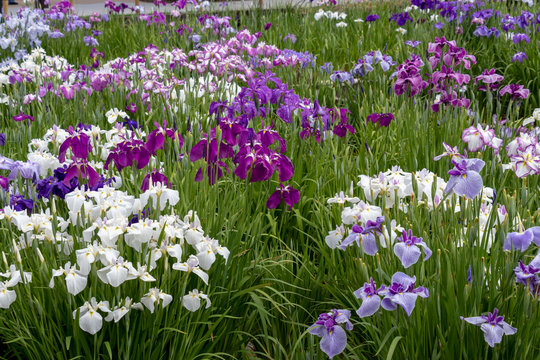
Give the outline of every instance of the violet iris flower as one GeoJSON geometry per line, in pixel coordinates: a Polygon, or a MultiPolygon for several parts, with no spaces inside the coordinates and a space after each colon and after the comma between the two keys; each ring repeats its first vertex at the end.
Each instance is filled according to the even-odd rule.
{"type": "Polygon", "coordinates": [[[463,159],[459,161],[451,160],[455,167],[449,171],[450,178],[445,189],[445,195],[452,192],[459,196],[464,196],[470,199],[472,199],[479,194],[483,187],[483,180],[479,173],[486,163],[480,159],[463,159]]]}
{"type": "Polygon", "coordinates": [[[368,15],[365,20],[367,22],[374,22],[379,19],[379,15],[375,14],[370,14],[372,15],[368,15]]]}
{"type": "Polygon", "coordinates": [[[515,84],[511,84],[504,86],[499,93],[499,96],[504,96],[502,95],[509,94],[512,98],[513,100],[522,99],[526,99],[529,95],[529,90],[525,89],[523,85],[515,84]]]}
{"type": "Polygon", "coordinates": [[[372,278],[370,278],[370,282],[365,284],[360,288],[354,292],[355,297],[362,299],[362,304],[356,312],[360,318],[367,317],[372,315],[379,310],[381,303],[381,299],[379,295],[380,292],[386,289],[386,288],[383,284],[380,288],[376,288],[375,284],[372,278]]]}
{"type": "Polygon", "coordinates": [[[412,235],[412,231],[410,228],[408,232],[403,231],[402,236],[397,238],[398,242],[394,245],[394,252],[401,262],[404,268],[408,268],[417,262],[420,256],[421,252],[419,247],[421,247],[425,254],[423,261],[429,259],[432,254],[432,252],[423,241],[423,239],[412,235]]]}
{"type": "Polygon", "coordinates": [[[512,41],[516,44],[517,44],[521,42],[526,42],[528,45],[530,41],[530,40],[529,36],[527,34],[521,33],[517,33],[513,35],[512,41]]]}
{"type": "Polygon", "coordinates": [[[87,159],[90,152],[91,154],[92,148],[89,136],[83,133],[75,133],[74,135],[66,139],[62,144],[59,149],[59,154],[58,158],[61,163],[65,162],[65,155],[68,149],[71,149],[73,156],[78,159],[87,159]]]}
{"type": "Polygon", "coordinates": [[[540,226],[536,226],[528,229],[522,232],[514,232],[508,233],[504,243],[503,248],[506,251],[510,251],[513,249],[518,249],[522,252],[526,251],[533,241],[536,245],[540,247],[540,226]]]}
{"type": "Polygon", "coordinates": [[[409,40],[405,40],[407,41],[403,42],[407,45],[412,47],[413,48],[417,47],[420,43],[421,45],[421,41],[416,41],[418,40],[413,41],[409,40]]]}
{"type": "Polygon", "coordinates": [[[452,147],[444,142],[443,141],[443,145],[445,149],[445,150],[442,154],[438,155],[433,158],[434,161],[437,161],[444,157],[448,156],[451,160],[455,157],[455,158],[459,159],[463,159],[466,157],[460,153],[457,147],[458,146],[452,147]]]}
{"type": "Polygon", "coordinates": [[[392,311],[396,309],[398,305],[404,309],[408,316],[410,316],[415,306],[418,296],[425,298],[429,297],[429,290],[421,286],[415,289],[416,277],[411,277],[401,272],[396,272],[392,277],[392,285],[379,293],[385,296],[381,303],[382,307],[387,310],[392,311]]]}
{"type": "Polygon", "coordinates": [[[339,247],[341,250],[345,250],[347,247],[355,242],[358,246],[363,248],[364,253],[373,256],[377,253],[378,249],[376,239],[374,233],[378,232],[382,232],[382,225],[385,220],[385,216],[379,216],[375,221],[367,220],[365,228],[355,224],[352,228],[352,232],[345,238],[339,247]]]}
{"type": "Polygon", "coordinates": [[[10,207],[12,207],[15,211],[19,211],[28,210],[30,213],[32,210],[34,205],[33,200],[29,199],[24,199],[22,195],[10,195],[10,207]]]}
{"type": "Polygon", "coordinates": [[[528,59],[527,55],[523,52],[518,52],[513,55],[512,60],[513,62],[517,62],[521,63],[525,60],[528,59]]]}
{"type": "Polygon", "coordinates": [[[289,207],[290,211],[294,205],[298,203],[300,196],[300,191],[289,186],[289,185],[284,186],[281,183],[280,186],[276,188],[276,190],[268,199],[266,204],[268,209],[275,209],[283,200],[289,207]]]}
{"type": "Polygon", "coordinates": [[[3,147],[5,144],[6,139],[6,135],[4,133],[0,133],[0,147],[3,147]]]}
{"type": "Polygon", "coordinates": [[[389,21],[391,22],[392,20],[396,22],[399,27],[404,26],[407,22],[408,21],[413,22],[413,20],[410,16],[408,12],[403,12],[405,13],[400,13],[394,14],[390,17],[389,21]]]}
{"type": "Polygon", "coordinates": [[[486,317],[486,315],[463,318],[462,319],[471,324],[479,326],[484,333],[485,340],[489,345],[490,347],[494,347],[494,345],[501,342],[503,335],[512,335],[516,333],[517,329],[511,326],[505,322],[503,316],[497,316],[498,312],[498,308],[495,308],[492,314],[490,311],[486,317]]]}
{"type": "Polygon", "coordinates": [[[345,349],[347,342],[345,331],[339,324],[345,323],[345,330],[353,330],[353,326],[349,319],[350,319],[350,310],[342,310],[334,309],[327,313],[321,314],[316,322],[310,327],[309,332],[310,334],[318,336],[322,338],[320,344],[321,350],[327,354],[331,359],[336,355],[340,354],[345,349]]]}

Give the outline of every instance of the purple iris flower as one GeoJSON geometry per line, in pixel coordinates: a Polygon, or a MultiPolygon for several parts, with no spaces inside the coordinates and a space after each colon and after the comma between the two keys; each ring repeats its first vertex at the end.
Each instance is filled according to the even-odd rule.
{"type": "Polygon", "coordinates": [[[502,95],[509,94],[512,98],[513,100],[522,99],[526,99],[529,95],[529,90],[525,89],[523,85],[515,84],[511,84],[504,86],[499,93],[499,96],[504,96],[502,95]]]}
{"type": "Polygon", "coordinates": [[[61,163],[65,162],[65,156],[68,149],[71,149],[73,156],[78,159],[87,159],[88,155],[92,152],[92,147],[90,141],[91,140],[89,136],[83,133],[77,133],[72,136],[66,139],[62,144],[59,149],[59,154],[58,158],[61,163]]]}
{"type": "Polygon", "coordinates": [[[280,186],[276,188],[276,190],[268,199],[266,204],[268,209],[275,209],[283,200],[289,207],[289,211],[296,204],[298,203],[300,196],[300,191],[289,186],[290,185],[284,186],[281,183],[280,186]]]}
{"type": "Polygon", "coordinates": [[[512,60],[513,62],[517,62],[521,63],[525,60],[528,59],[527,55],[523,52],[518,52],[513,55],[512,60]]]}
{"type": "Polygon", "coordinates": [[[320,70],[325,72],[329,74],[332,73],[333,69],[333,67],[332,63],[328,62],[319,67],[320,70]]]}
{"type": "Polygon", "coordinates": [[[376,288],[375,284],[372,278],[370,278],[370,282],[365,284],[360,288],[353,293],[358,298],[362,299],[362,304],[358,310],[356,311],[360,318],[367,317],[372,315],[379,310],[381,303],[381,299],[379,295],[380,292],[386,289],[386,288],[383,284],[380,288],[376,288]]]}
{"type": "Polygon", "coordinates": [[[150,182],[154,185],[160,183],[168,187],[170,187],[170,183],[168,178],[163,174],[154,169],[153,171],[146,175],[142,182],[141,189],[144,192],[148,190],[150,186],[150,182]]]}
{"type": "Polygon", "coordinates": [[[492,314],[490,311],[486,317],[486,315],[463,318],[462,319],[469,323],[474,325],[481,326],[481,329],[484,333],[485,340],[489,345],[490,347],[494,347],[494,345],[501,342],[503,335],[512,335],[516,333],[517,329],[511,326],[505,322],[503,316],[497,316],[498,312],[498,308],[495,308],[492,314]]]}
{"type": "Polygon", "coordinates": [[[297,41],[297,39],[295,35],[293,34],[289,34],[287,35],[283,38],[283,40],[284,42],[289,39],[290,39],[293,44],[297,41]]]}
{"type": "Polygon", "coordinates": [[[13,115],[13,120],[17,121],[18,122],[25,121],[23,120],[28,120],[32,122],[34,121],[34,117],[29,115],[23,114],[25,113],[20,112],[20,113],[14,116],[13,115]]]}
{"type": "Polygon", "coordinates": [[[421,252],[419,247],[421,247],[425,254],[423,261],[426,261],[432,254],[432,252],[423,241],[423,239],[412,235],[412,231],[410,228],[408,232],[403,231],[402,236],[397,238],[398,242],[394,245],[394,252],[401,262],[404,268],[408,268],[417,262],[420,256],[421,252]]]}
{"type": "Polygon", "coordinates": [[[381,303],[382,307],[387,310],[392,311],[396,309],[398,305],[404,309],[408,316],[410,316],[415,306],[418,296],[425,298],[429,297],[429,290],[421,286],[415,289],[416,277],[411,277],[401,272],[396,272],[392,277],[392,285],[379,293],[385,296],[381,303]]]}
{"type": "Polygon", "coordinates": [[[9,186],[9,180],[7,178],[0,176],[0,188],[4,188],[2,189],[7,190],[9,186]]]}
{"type": "Polygon", "coordinates": [[[272,23],[266,23],[264,26],[264,30],[266,31],[270,29],[272,27],[272,23]]]}
{"type": "Polygon", "coordinates": [[[519,264],[514,270],[516,277],[516,281],[526,286],[530,278],[536,277],[536,276],[540,271],[540,257],[537,255],[528,265],[524,265],[521,260],[519,264]]]}
{"type": "Polygon", "coordinates": [[[310,327],[309,332],[310,334],[318,336],[322,338],[320,344],[321,350],[327,354],[331,359],[342,352],[345,348],[347,343],[346,332],[339,324],[345,323],[345,330],[352,330],[353,326],[349,319],[350,319],[350,310],[342,310],[334,309],[327,313],[321,314],[316,322],[310,327]]]}
{"type": "Polygon", "coordinates": [[[11,207],[16,211],[20,211],[27,210],[30,212],[32,211],[34,203],[31,199],[24,199],[22,195],[10,195],[10,207],[11,207]]]}
{"type": "Polygon", "coordinates": [[[344,239],[339,248],[344,251],[347,247],[355,242],[358,246],[363,248],[364,253],[373,256],[377,253],[378,249],[376,239],[374,233],[382,232],[382,225],[385,220],[385,216],[379,216],[375,221],[367,220],[365,228],[355,224],[352,228],[352,232],[344,239]]]}
{"type": "Polygon", "coordinates": [[[413,48],[417,47],[420,43],[421,45],[421,41],[413,40],[415,41],[407,40],[406,39],[405,44],[412,47],[413,48]]]}
{"type": "Polygon", "coordinates": [[[510,251],[513,249],[518,249],[522,252],[526,251],[529,246],[533,242],[540,247],[540,226],[536,226],[530,228],[525,231],[521,232],[514,232],[508,233],[504,243],[503,248],[506,251],[510,251]]]}
{"type": "Polygon", "coordinates": [[[0,133],[0,145],[2,148],[5,144],[6,139],[6,135],[4,133],[0,133]]]}
{"type": "Polygon", "coordinates": [[[367,16],[365,20],[367,22],[374,22],[378,20],[379,19],[379,15],[375,14],[371,14],[367,16]]]}
{"type": "Polygon", "coordinates": [[[368,116],[366,120],[366,126],[370,122],[374,124],[376,124],[376,123],[381,127],[388,127],[390,124],[393,119],[394,121],[394,117],[392,113],[373,113],[369,115],[368,116]]]}
{"type": "Polygon", "coordinates": [[[526,42],[528,45],[530,41],[530,40],[529,36],[527,34],[521,33],[517,33],[513,35],[512,41],[517,44],[521,42],[526,42]]]}
{"type": "Polygon", "coordinates": [[[399,27],[404,26],[407,22],[408,21],[413,22],[413,20],[410,16],[408,12],[403,12],[405,13],[400,13],[394,14],[390,17],[389,21],[393,21],[392,20],[396,22],[399,27]]]}
{"type": "Polygon", "coordinates": [[[459,196],[464,196],[470,199],[472,199],[479,194],[483,187],[483,180],[479,173],[486,163],[480,159],[463,159],[459,161],[451,160],[455,167],[449,171],[449,175],[451,175],[446,187],[445,192],[447,194],[452,192],[459,196]]]}
{"type": "Polygon", "coordinates": [[[86,45],[87,46],[91,47],[95,47],[99,46],[98,40],[91,36],[84,36],[83,40],[86,45]]]}
{"type": "Polygon", "coordinates": [[[352,74],[346,71],[336,71],[331,75],[330,76],[330,80],[333,81],[338,81],[342,83],[347,82],[352,83],[354,79],[352,74]]]}

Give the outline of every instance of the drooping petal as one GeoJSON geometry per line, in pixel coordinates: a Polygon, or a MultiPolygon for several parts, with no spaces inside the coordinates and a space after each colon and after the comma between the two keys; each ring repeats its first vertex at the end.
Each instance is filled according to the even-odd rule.
{"type": "Polygon", "coordinates": [[[517,249],[523,252],[528,248],[533,240],[534,236],[533,232],[530,228],[526,231],[521,233],[519,232],[514,232],[508,233],[504,243],[503,248],[506,251],[510,251],[513,249],[517,249]]]}
{"type": "Polygon", "coordinates": [[[465,321],[471,324],[476,325],[480,325],[486,322],[487,321],[485,317],[479,316],[475,316],[473,317],[461,318],[465,321]]]}
{"type": "Polygon", "coordinates": [[[397,309],[397,305],[393,302],[392,302],[391,298],[387,296],[381,301],[381,305],[385,310],[392,311],[397,309]]]}
{"type": "Polygon", "coordinates": [[[364,253],[365,253],[372,256],[376,255],[378,251],[377,242],[374,235],[370,233],[369,234],[363,235],[362,238],[362,244],[364,253]]]}
{"type": "Polygon", "coordinates": [[[502,341],[502,337],[504,334],[503,328],[499,326],[486,323],[485,323],[481,325],[481,328],[484,333],[485,341],[490,345],[488,346],[494,347],[494,345],[501,342],[502,341]]]}
{"type": "Polygon", "coordinates": [[[454,193],[460,196],[464,196],[470,199],[472,199],[479,194],[483,187],[483,182],[482,178],[478,172],[472,171],[467,171],[466,174],[461,176],[456,185],[453,189],[454,193]]]}
{"type": "Polygon", "coordinates": [[[403,293],[401,294],[397,294],[393,296],[392,301],[397,304],[401,306],[404,309],[409,317],[414,309],[416,300],[418,296],[417,294],[413,293],[403,293]]]}
{"type": "Polygon", "coordinates": [[[381,300],[379,296],[375,295],[371,295],[366,298],[362,303],[360,307],[356,312],[360,318],[361,318],[373,315],[374,313],[378,311],[381,305],[381,300]]]}
{"type": "Polygon", "coordinates": [[[102,325],[102,317],[97,311],[93,310],[89,310],[89,311],[79,318],[79,325],[82,330],[87,332],[93,335],[101,329],[102,325]]]}
{"type": "Polygon", "coordinates": [[[329,357],[331,359],[336,355],[341,353],[345,349],[347,342],[345,330],[339,326],[334,326],[333,331],[328,331],[325,335],[321,340],[320,345],[321,350],[326,353],[329,357]]]}
{"type": "Polygon", "coordinates": [[[394,252],[401,262],[404,268],[408,268],[417,262],[421,254],[420,250],[417,246],[413,245],[408,245],[402,242],[400,242],[395,244],[394,248],[394,252]]]}

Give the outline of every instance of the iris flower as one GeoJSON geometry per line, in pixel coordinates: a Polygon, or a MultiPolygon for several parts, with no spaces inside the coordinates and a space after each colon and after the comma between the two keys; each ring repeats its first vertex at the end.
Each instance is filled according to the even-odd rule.
{"type": "Polygon", "coordinates": [[[498,308],[495,308],[492,314],[490,311],[486,317],[486,315],[463,318],[462,319],[471,324],[479,326],[484,333],[485,340],[489,345],[490,347],[494,347],[494,345],[501,342],[503,335],[512,335],[516,333],[517,329],[511,326],[505,322],[503,316],[497,316],[498,312],[498,308]]]}
{"type": "Polygon", "coordinates": [[[452,159],[455,168],[449,171],[449,175],[451,175],[446,187],[445,192],[447,194],[452,192],[459,196],[464,196],[470,199],[472,199],[479,194],[483,187],[483,180],[479,173],[486,163],[479,159],[463,159],[458,162],[452,159]]]}
{"type": "Polygon", "coordinates": [[[345,323],[345,330],[352,330],[353,326],[349,320],[350,316],[350,310],[339,310],[335,309],[327,313],[321,314],[316,322],[310,327],[309,332],[310,334],[318,336],[322,338],[320,344],[321,350],[327,354],[331,359],[342,352],[345,348],[347,343],[346,335],[345,331],[339,324],[345,323]]]}

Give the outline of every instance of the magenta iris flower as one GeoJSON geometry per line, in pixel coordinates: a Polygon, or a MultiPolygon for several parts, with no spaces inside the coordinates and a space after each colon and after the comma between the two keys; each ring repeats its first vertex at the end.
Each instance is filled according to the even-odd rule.
{"type": "Polygon", "coordinates": [[[397,309],[398,305],[404,309],[408,316],[410,316],[415,306],[418,296],[425,298],[429,297],[429,290],[421,286],[416,288],[415,289],[416,277],[411,277],[401,272],[396,272],[392,277],[392,284],[387,288],[381,291],[380,294],[385,296],[381,303],[382,307],[386,310],[392,311],[397,309]]]}
{"type": "Polygon", "coordinates": [[[479,173],[486,163],[480,159],[463,159],[459,161],[452,160],[455,168],[449,171],[449,175],[451,175],[446,187],[445,192],[447,194],[452,192],[459,196],[464,196],[470,199],[472,199],[480,193],[483,187],[483,180],[479,173]]]}
{"type": "Polygon", "coordinates": [[[379,310],[381,303],[381,298],[378,294],[387,288],[383,285],[379,288],[376,287],[372,277],[370,278],[370,282],[366,283],[360,288],[353,293],[358,298],[362,299],[362,304],[358,310],[356,311],[360,318],[367,317],[372,315],[379,310]]]}
{"type": "Polygon", "coordinates": [[[526,99],[529,95],[529,90],[525,88],[524,87],[523,85],[515,84],[510,84],[505,86],[504,86],[499,93],[500,97],[506,94],[508,94],[511,96],[513,100],[522,99],[526,99]]]}
{"type": "Polygon", "coordinates": [[[346,332],[339,324],[345,324],[345,330],[352,330],[353,326],[349,319],[350,319],[350,310],[341,310],[335,309],[327,313],[321,314],[316,322],[310,327],[309,332],[310,334],[318,336],[322,338],[320,344],[321,350],[327,354],[331,359],[342,352],[345,348],[347,343],[346,332]]]}
{"type": "Polygon", "coordinates": [[[275,209],[283,200],[289,207],[289,211],[296,204],[298,203],[300,196],[300,191],[289,186],[289,185],[284,186],[281,183],[280,186],[276,188],[276,190],[268,199],[266,204],[268,209],[275,209]]]}
{"type": "Polygon", "coordinates": [[[25,114],[21,112],[20,113],[14,116],[13,115],[13,120],[17,121],[18,122],[25,121],[23,120],[28,120],[32,122],[34,121],[34,117],[25,114]]]}
{"type": "Polygon", "coordinates": [[[403,231],[402,236],[397,238],[398,242],[394,245],[394,252],[401,262],[404,268],[408,268],[417,262],[421,254],[420,246],[422,248],[425,254],[423,261],[429,259],[432,254],[432,252],[423,241],[423,239],[412,235],[412,229],[407,232],[403,231]]]}
{"type": "Polygon", "coordinates": [[[503,335],[512,335],[516,333],[517,329],[511,326],[505,322],[503,316],[498,316],[498,310],[499,309],[495,308],[492,314],[490,311],[486,317],[486,315],[463,318],[462,319],[467,322],[474,325],[479,326],[484,333],[485,341],[488,343],[490,347],[494,347],[494,345],[501,342],[503,335]]]}

